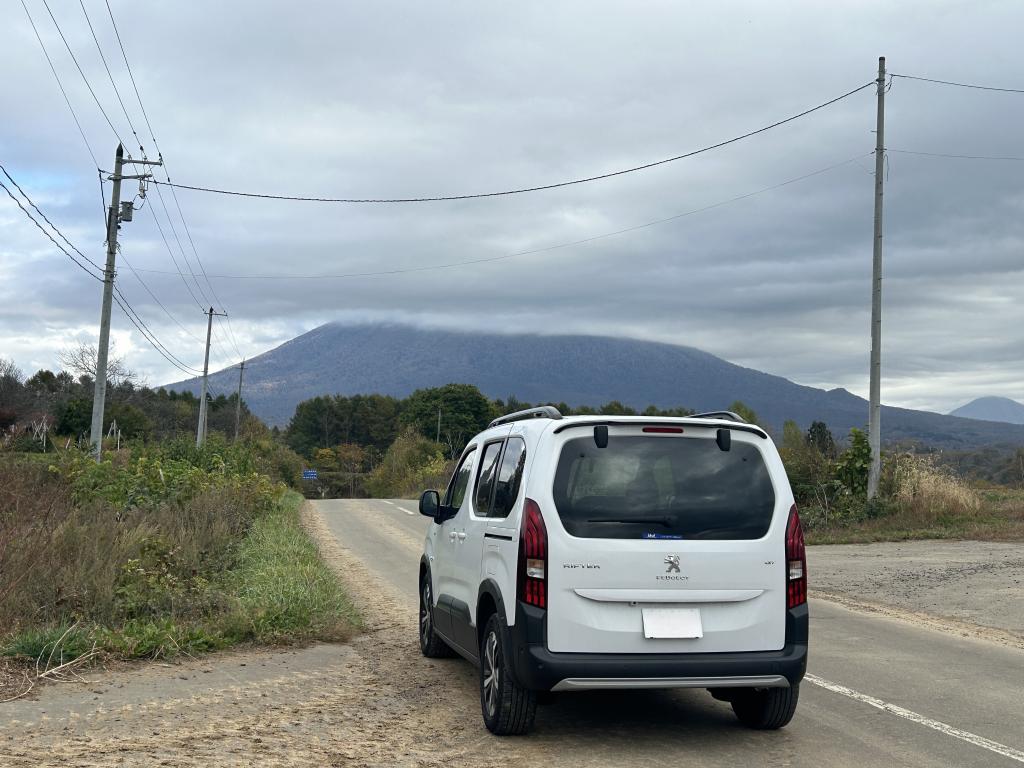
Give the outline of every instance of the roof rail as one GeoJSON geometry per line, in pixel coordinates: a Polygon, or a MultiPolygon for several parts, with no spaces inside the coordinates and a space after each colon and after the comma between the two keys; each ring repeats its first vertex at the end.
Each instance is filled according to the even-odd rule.
{"type": "Polygon", "coordinates": [[[532,418],[546,418],[558,420],[563,418],[562,414],[554,406],[542,406],[516,412],[497,418],[489,423],[488,428],[494,427],[499,425],[532,418]]]}
{"type": "Polygon", "coordinates": [[[694,414],[693,414],[685,418],[705,418],[709,419],[713,418],[722,419],[726,419],[741,423],[747,423],[744,419],[734,412],[733,411],[722,411],[716,411],[694,414]]]}

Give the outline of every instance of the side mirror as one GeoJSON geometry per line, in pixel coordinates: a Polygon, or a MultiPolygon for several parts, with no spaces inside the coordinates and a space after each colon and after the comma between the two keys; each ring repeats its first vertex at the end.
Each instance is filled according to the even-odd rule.
{"type": "Polygon", "coordinates": [[[434,490],[426,490],[421,496],[419,503],[419,510],[421,514],[436,520],[440,509],[440,499],[438,491],[434,490]]]}

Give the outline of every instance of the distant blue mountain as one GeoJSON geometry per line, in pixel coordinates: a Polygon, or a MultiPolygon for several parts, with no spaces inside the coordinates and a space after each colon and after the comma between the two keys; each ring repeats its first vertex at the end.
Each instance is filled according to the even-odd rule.
{"type": "Polygon", "coordinates": [[[952,411],[950,415],[973,419],[1020,424],[1024,424],[1024,404],[1008,398],[991,396],[978,398],[952,411]]]}
{"type": "MultiPolygon", "coordinates": [[[[763,424],[779,432],[784,419],[792,419],[805,429],[813,420],[824,420],[839,439],[852,428],[866,426],[867,402],[843,389],[825,390],[799,385],[783,378],[733,364],[695,348],[628,339],[591,336],[506,335],[421,329],[403,324],[345,325],[332,323],[317,328],[246,362],[244,398],[252,411],[271,425],[286,426],[298,402],[318,395],[376,393],[404,397],[416,389],[456,382],[473,384],[490,397],[596,406],[615,399],[639,409],[651,405],[715,411],[739,399],[756,410],[763,424]]],[[[884,440],[910,440],[941,447],[975,447],[995,444],[1024,445],[1024,427],[884,406],[882,418],[884,440]]],[[[232,392],[238,383],[236,369],[210,374],[214,391],[232,392]]],[[[199,391],[198,379],[168,385],[172,389],[199,391]]]]}

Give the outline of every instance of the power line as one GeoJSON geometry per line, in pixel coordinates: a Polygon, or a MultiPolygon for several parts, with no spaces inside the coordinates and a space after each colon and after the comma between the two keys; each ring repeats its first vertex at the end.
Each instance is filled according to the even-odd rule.
{"type": "Polygon", "coordinates": [[[58,235],[63,241],[83,259],[90,264],[102,274],[103,268],[92,260],[73,245],[58,227],[45,215],[12,177],[4,167],[0,163],[0,169],[6,177],[17,189],[22,196],[29,204],[46,222],[58,235]]]}
{"type": "MultiPolygon", "coordinates": [[[[181,370],[192,375],[198,372],[177,358],[163,345],[130,304],[116,284],[114,290],[117,295],[113,298],[144,337],[162,356],[181,370]]],[[[93,273],[47,231],[32,215],[1,179],[0,186],[19,207],[22,211],[49,240],[74,263],[91,277],[102,284],[103,278],[93,273]]],[[[73,250],[98,269],[100,268],[81,253],[27,196],[10,176],[4,168],[3,173],[19,190],[30,204],[47,222],[73,250]]]]}
{"type": "Polygon", "coordinates": [[[115,294],[112,298],[118,305],[136,328],[153,348],[173,366],[187,375],[194,376],[201,372],[196,369],[192,368],[178,359],[163,346],[155,337],[124,297],[120,290],[115,287],[115,294]]]}
{"type": "Polygon", "coordinates": [[[22,211],[49,240],[73,262],[88,275],[99,282],[103,283],[103,278],[96,275],[84,264],[79,261],[74,255],[65,248],[40,224],[2,181],[0,181],[0,185],[8,195],[18,206],[22,211]]]}
{"type": "Polygon", "coordinates": [[[190,331],[172,314],[142,279],[141,277],[125,256],[122,247],[118,244],[118,251],[121,258],[139,283],[170,319],[174,322],[189,336],[199,343],[203,343],[201,339],[190,331]]]}
{"type": "Polygon", "coordinates": [[[114,32],[117,40],[135,93],[146,124],[155,147],[159,154],[159,147],[156,142],[155,136],[147,114],[143,104],[139,90],[127,57],[123,43],[115,20],[112,11],[109,0],[105,0],[105,2],[114,32]]]}
{"type": "Polygon", "coordinates": [[[192,277],[196,287],[203,298],[203,302],[198,302],[201,309],[205,309],[205,305],[213,304],[206,295],[202,288],[197,276],[193,270],[179,236],[170,215],[169,209],[166,205],[158,186],[156,189],[158,199],[164,212],[173,237],[177,243],[179,252],[186,264],[187,274],[192,277]]]}
{"type": "Polygon", "coordinates": [[[1024,161],[1024,157],[1020,156],[1001,156],[979,155],[957,154],[940,153],[894,149],[886,149],[886,153],[894,153],[939,158],[997,161],[1024,161]]]}
{"type": "MultiPolygon", "coordinates": [[[[648,169],[691,157],[738,142],[796,120],[843,100],[867,88],[876,86],[876,82],[872,80],[839,96],[798,113],[744,134],[668,158],[620,170],[562,182],[487,193],[408,198],[330,198],[244,192],[166,182],[167,186],[204,192],[243,197],[292,201],[342,203],[408,203],[462,200],[504,196],[553,189],[610,178],[648,169]]],[[[166,185],[154,180],[153,184],[166,185]]]]}
{"type": "MultiPolygon", "coordinates": [[[[185,289],[199,308],[203,309],[203,304],[188,284],[188,281],[178,264],[178,260],[174,256],[174,252],[171,248],[171,244],[167,240],[163,225],[161,225],[160,220],[157,216],[157,214],[152,205],[148,209],[160,234],[160,238],[164,243],[164,248],[166,248],[176,271],[170,272],[164,271],[163,274],[177,274],[184,285],[185,289]]],[[[141,271],[157,271],[155,270],[143,270],[141,271]]]]}
{"type": "Polygon", "coordinates": [[[77,69],[99,109],[115,136],[122,145],[124,144],[106,111],[103,107],[72,50],[61,28],[48,4],[48,0],[42,0],[43,3],[77,69]]]}
{"type": "Polygon", "coordinates": [[[84,131],[65,89],[39,33],[38,29],[24,0],[20,0],[38,42],[57,83],[89,154],[93,161],[94,167],[99,168],[99,164],[84,131]]]}
{"type": "Polygon", "coordinates": [[[85,18],[98,52],[111,84],[117,99],[121,107],[130,129],[139,144],[140,150],[142,150],[141,141],[129,115],[109,67],[88,13],[83,0],[79,0],[85,18]]]}
{"type": "MultiPolygon", "coordinates": [[[[162,161],[163,155],[156,138],[151,122],[145,109],[139,88],[133,74],[119,30],[110,5],[109,0],[104,0],[113,29],[120,48],[125,65],[153,144],[162,161]]],[[[176,193],[176,189],[171,187],[172,195],[181,221],[191,248],[201,271],[213,297],[222,310],[226,312],[226,308],[217,296],[212,284],[206,276],[205,268],[199,255],[176,193]]],[[[169,184],[170,180],[169,170],[165,163],[163,167],[163,172],[169,184]]],[[[192,271],[182,248],[182,254],[185,259],[187,268],[192,271]]],[[[196,279],[196,284],[205,299],[205,294],[196,279]]],[[[167,214],[167,209],[161,196],[157,190],[162,204],[167,214]]],[[[230,339],[238,352],[232,332],[230,339]]],[[[177,240],[177,236],[172,224],[172,232],[177,240]]],[[[179,248],[181,245],[180,240],[178,240],[179,248]]]]}
{"type": "Polygon", "coordinates": [[[1020,94],[1024,93],[1024,89],[1005,88],[943,80],[903,74],[897,74],[893,73],[890,77],[918,81],[957,87],[972,89],[1020,94]]]}
{"type": "MultiPolygon", "coordinates": [[[[353,273],[304,275],[286,274],[215,274],[211,276],[220,279],[319,280],[382,276],[420,272],[494,262],[521,256],[538,254],[592,242],[651,227],[734,203],[808,179],[851,164],[874,153],[862,154],[791,179],[747,193],[701,207],[637,225],[576,240],[534,249],[520,251],[494,256],[455,262],[397,269],[353,273]]],[[[158,274],[175,274],[171,272],[141,269],[140,271],[158,274]]]]}
{"type": "Polygon", "coordinates": [[[232,328],[230,320],[230,315],[225,314],[225,319],[227,323],[230,338],[233,346],[236,352],[239,356],[244,358],[237,344],[237,341],[232,328]]]}

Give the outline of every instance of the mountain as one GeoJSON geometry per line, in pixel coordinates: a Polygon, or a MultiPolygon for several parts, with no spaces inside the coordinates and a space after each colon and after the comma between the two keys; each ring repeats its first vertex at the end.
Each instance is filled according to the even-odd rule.
{"type": "Polygon", "coordinates": [[[950,412],[951,416],[982,420],[1015,424],[1024,424],[1024,404],[1008,398],[991,396],[978,398],[950,412]]]}
{"type": "MultiPolygon", "coordinates": [[[[796,384],[784,378],[736,365],[696,348],[628,339],[588,336],[473,333],[423,329],[405,325],[349,325],[325,324],[246,362],[244,398],[253,412],[272,425],[286,426],[298,402],[318,395],[376,393],[404,397],[416,389],[456,382],[473,384],[491,398],[514,396],[524,401],[600,405],[613,399],[641,409],[649,405],[717,410],[739,399],[757,411],[762,423],[780,432],[783,421],[792,418],[805,429],[813,420],[824,420],[839,439],[852,427],[866,426],[867,402],[842,388],[828,391],[796,384]]],[[[883,406],[882,420],[884,441],[912,440],[939,447],[969,448],[995,444],[1024,445],[1024,427],[883,406]]],[[[237,385],[237,368],[210,374],[212,391],[233,393],[237,385]]],[[[198,379],[168,385],[171,389],[199,391],[198,379]]]]}

